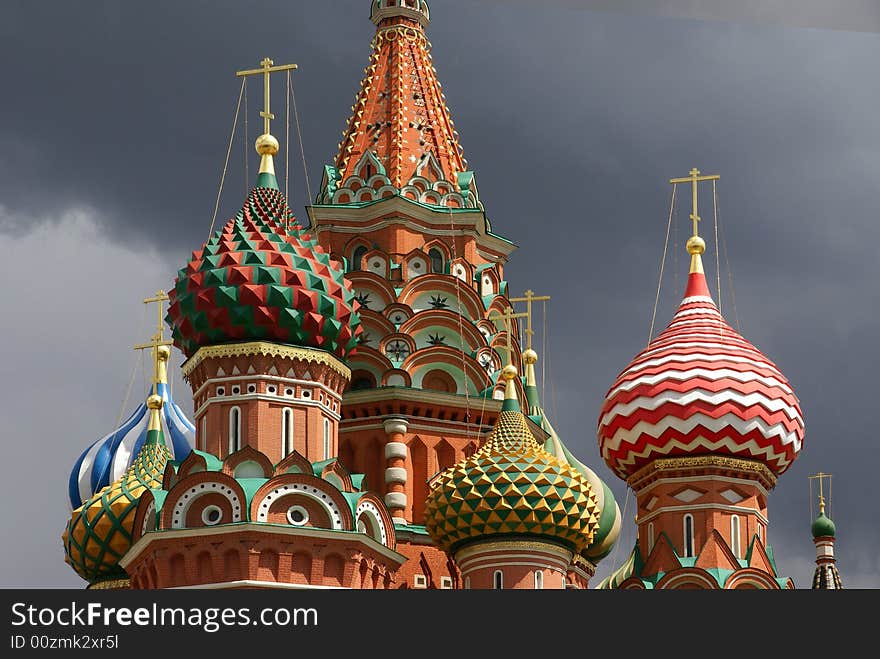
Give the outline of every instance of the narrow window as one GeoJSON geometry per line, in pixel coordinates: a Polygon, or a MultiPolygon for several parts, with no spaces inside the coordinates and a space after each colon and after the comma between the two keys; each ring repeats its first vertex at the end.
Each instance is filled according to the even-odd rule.
{"type": "Polygon", "coordinates": [[[330,420],[325,418],[323,424],[323,459],[329,459],[331,450],[330,441],[330,420]]]}
{"type": "Polygon", "coordinates": [[[429,252],[429,256],[431,263],[431,269],[432,273],[442,274],[444,269],[443,255],[438,249],[432,248],[429,252]]]}
{"type": "Polygon", "coordinates": [[[292,437],[293,415],[291,409],[284,409],[282,413],[282,456],[285,457],[292,452],[292,437]]]}
{"type": "Polygon", "coordinates": [[[361,265],[363,257],[367,253],[367,248],[364,246],[358,246],[354,251],[352,257],[352,261],[350,269],[352,271],[357,271],[361,270],[361,265]]]}
{"type": "Polygon", "coordinates": [[[650,522],[647,527],[648,539],[648,553],[650,554],[653,549],[654,545],[655,538],[654,533],[654,527],[653,522],[650,522]]]}
{"type": "Polygon", "coordinates": [[[693,516],[687,513],[684,517],[684,557],[694,557],[694,525],[693,516]]]}
{"type": "Polygon", "coordinates": [[[733,515],[731,518],[730,530],[731,528],[731,549],[736,557],[737,558],[741,558],[740,527],[740,519],[737,515],[733,515]]]}
{"type": "Polygon", "coordinates": [[[471,583],[470,576],[466,576],[464,581],[465,589],[471,589],[471,583]]]}
{"type": "Polygon", "coordinates": [[[494,582],[493,589],[503,589],[503,572],[497,569],[494,573],[493,582],[494,582]]]}
{"type": "Polygon", "coordinates": [[[206,427],[207,413],[201,418],[200,429],[199,445],[202,452],[207,452],[207,436],[206,427]]]}
{"type": "Polygon", "coordinates": [[[542,571],[539,570],[534,572],[534,579],[535,589],[543,589],[544,585],[544,575],[542,571]]]}
{"type": "Polygon", "coordinates": [[[229,414],[229,454],[233,453],[241,448],[241,415],[239,407],[231,407],[229,414]]]}

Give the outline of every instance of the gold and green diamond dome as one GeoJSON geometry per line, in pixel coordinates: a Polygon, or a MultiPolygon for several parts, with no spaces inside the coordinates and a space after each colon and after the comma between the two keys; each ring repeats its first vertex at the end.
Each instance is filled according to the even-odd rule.
{"type": "Polygon", "coordinates": [[[118,562],[131,547],[133,526],[140,495],[148,488],[161,488],[165,467],[171,455],[165,443],[158,412],[162,405],[162,398],[150,395],[147,402],[151,416],[144,443],[136,459],[119,480],[103,488],[74,511],[62,535],[66,560],[81,577],[90,583],[128,577],[118,562]]]}
{"type": "Polygon", "coordinates": [[[487,441],[476,453],[443,472],[439,477],[426,502],[426,527],[433,540],[446,552],[453,552],[470,541],[505,535],[530,536],[551,539],[578,553],[590,543],[599,524],[599,511],[596,497],[587,479],[569,465],[560,461],[541,447],[532,435],[516,400],[512,380],[516,375],[516,369],[508,365],[501,376],[508,380],[506,398],[500,415],[487,441]]]}
{"type": "Polygon", "coordinates": [[[236,341],[267,340],[326,350],[343,359],[355,350],[361,328],[353,292],[342,271],[310,234],[305,233],[296,222],[284,196],[278,189],[274,175],[262,173],[240,212],[210,238],[178,274],[173,290],[169,292],[170,302],[167,317],[175,344],[189,358],[202,346],[236,341]]]}

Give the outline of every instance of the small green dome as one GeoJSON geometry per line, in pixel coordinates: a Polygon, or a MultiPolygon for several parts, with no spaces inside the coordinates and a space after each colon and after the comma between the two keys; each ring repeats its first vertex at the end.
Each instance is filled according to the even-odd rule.
{"type": "Polygon", "coordinates": [[[835,525],[831,519],[829,518],[822,511],[813,523],[811,527],[812,534],[814,538],[825,536],[829,536],[833,537],[835,534],[835,525]]]}

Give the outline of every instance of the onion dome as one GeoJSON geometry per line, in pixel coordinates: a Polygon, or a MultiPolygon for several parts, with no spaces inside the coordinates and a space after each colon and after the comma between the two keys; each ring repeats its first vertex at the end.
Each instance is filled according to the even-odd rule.
{"type": "Polygon", "coordinates": [[[296,224],[286,199],[278,189],[271,158],[277,150],[277,141],[268,133],[257,139],[257,149],[263,158],[256,187],[252,189],[241,211],[211,237],[178,274],[173,291],[169,292],[170,304],[166,319],[172,328],[174,342],[189,358],[202,346],[239,341],[264,340],[322,349],[341,357],[351,354],[357,343],[360,322],[353,294],[340,269],[312,236],[296,224]]]}
{"type": "Polygon", "coordinates": [[[519,407],[513,382],[517,375],[516,367],[509,365],[502,370],[506,385],[505,399],[497,421],[485,444],[474,454],[443,472],[428,496],[425,512],[427,531],[438,545],[449,554],[467,543],[500,536],[537,536],[557,542],[578,553],[591,543],[598,526],[599,514],[596,497],[589,482],[582,474],[545,451],[534,438],[519,407]]]}
{"type": "Polygon", "coordinates": [[[524,390],[528,405],[528,416],[548,434],[548,438],[542,447],[561,462],[567,464],[584,476],[589,483],[596,497],[599,514],[599,522],[591,543],[583,550],[582,555],[595,564],[610,553],[619,537],[622,519],[619,507],[615,500],[612,492],[605,482],[600,479],[594,471],[575,458],[558,436],[541,404],[535,374],[535,365],[539,355],[529,347],[522,355],[526,373],[524,390]]]}
{"type": "Polygon", "coordinates": [[[833,521],[825,515],[825,506],[824,499],[820,499],[820,512],[818,516],[811,525],[811,531],[813,538],[826,537],[835,537],[835,525],[833,521]]]}
{"type": "Polygon", "coordinates": [[[713,454],[761,461],[777,476],[789,468],[801,449],[804,436],[804,423],[798,400],[790,385],[775,364],[725,322],[710,295],[700,257],[706,245],[696,234],[687,243],[692,262],[685,295],[669,326],[648,344],[619,376],[608,392],[599,416],[598,437],[601,454],[611,469],[624,479],[657,458],[713,454]]]}
{"type": "Polygon", "coordinates": [[[139,498],[146,488],[161,488],[164,470],[172,455],[166,445],[161,418],[162,398],[156,394],[147,398],[146,404],[149,409],[149,421],[146,437],[133,463],[120,478],[91,497],[73,512],[62,537],[66,560],[81,577],[90,583],[127,578],[125,571],[118,563],[131,546],[133,525],[139,498]]]}
{"type": "MultiPolygon", "coordinates": [[[[71,509],[78,508],[93,495],[120,478],[133,463],[147,439],[149,418],[147,406],[142,402],[121,426],[92,444],[77,459],[70,474],[68,496],[71,509]]],[[[174,401],[167,383],[167,362],[171,350],[165,345],[158,347],[157,354],[158,375],[155,390],[164,403],[160,411],[160,422],[165,436],[169,439],[168,448],[173,459],[182,460],[188,456],[193,447],[195,428],[174,401]]]]}

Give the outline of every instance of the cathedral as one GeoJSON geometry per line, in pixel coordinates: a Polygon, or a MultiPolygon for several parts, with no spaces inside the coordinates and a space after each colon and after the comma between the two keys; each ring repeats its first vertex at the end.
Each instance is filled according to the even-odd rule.
{"type": "MultiPolygon", "coordinates": [[[[568,449],[542,405],[536,374],[540,358],[532,346],[532,311],[544,296],[513,296],[503,271],[516,246],[494,229],[481,202],[476,173],[469,167],[432,61],[427,33],[431,14],[426,0],[370,0],[370,17],[376,28],[372,51],[335,159],[323,168],[321,185],[301,221],[296,219],[274,173],[279,141],[271,134],[270,75],[293,68],[266,60],[241,76],[261,76],[265,91],[264,132],[255,140],[260,169],[240,210],[191,254],[164,291],[145,301],[159,308],[157,330],[148,344],[153,366],[153,386],[124,423],[85,449],[71,470],[67,495],[72,514],[62,534],[65,560],[92,589],[205,588],[519,589],[794,588],[794,581],[779,572],[768,538],[770,492],[803,448],[804,424],[797,396],[775,364],[725,321],[711,296],[701,260],[708,246],[698,232],[697,193],[700,171],[677,181],[693,188],[693,233],[686,245],[691,264],[681,303],[669,324],[623,369],[603,400],[594,402],[599,450],[606,465],[587,466],[568,449]],[[635,496],[636,545],[604,581],[593,580],[598,565],[612,553],[626,520],[605,479],[623,479],[635,496]],[[192,420],[176,405],[167,382],[173,346],[183,354],[181,374],[192,389],[192,420]]],[[[812,527],[817,554],[814,588],[841,588],[833,553],[835,529],[820,498],[820,513],[812,527]]]]}

